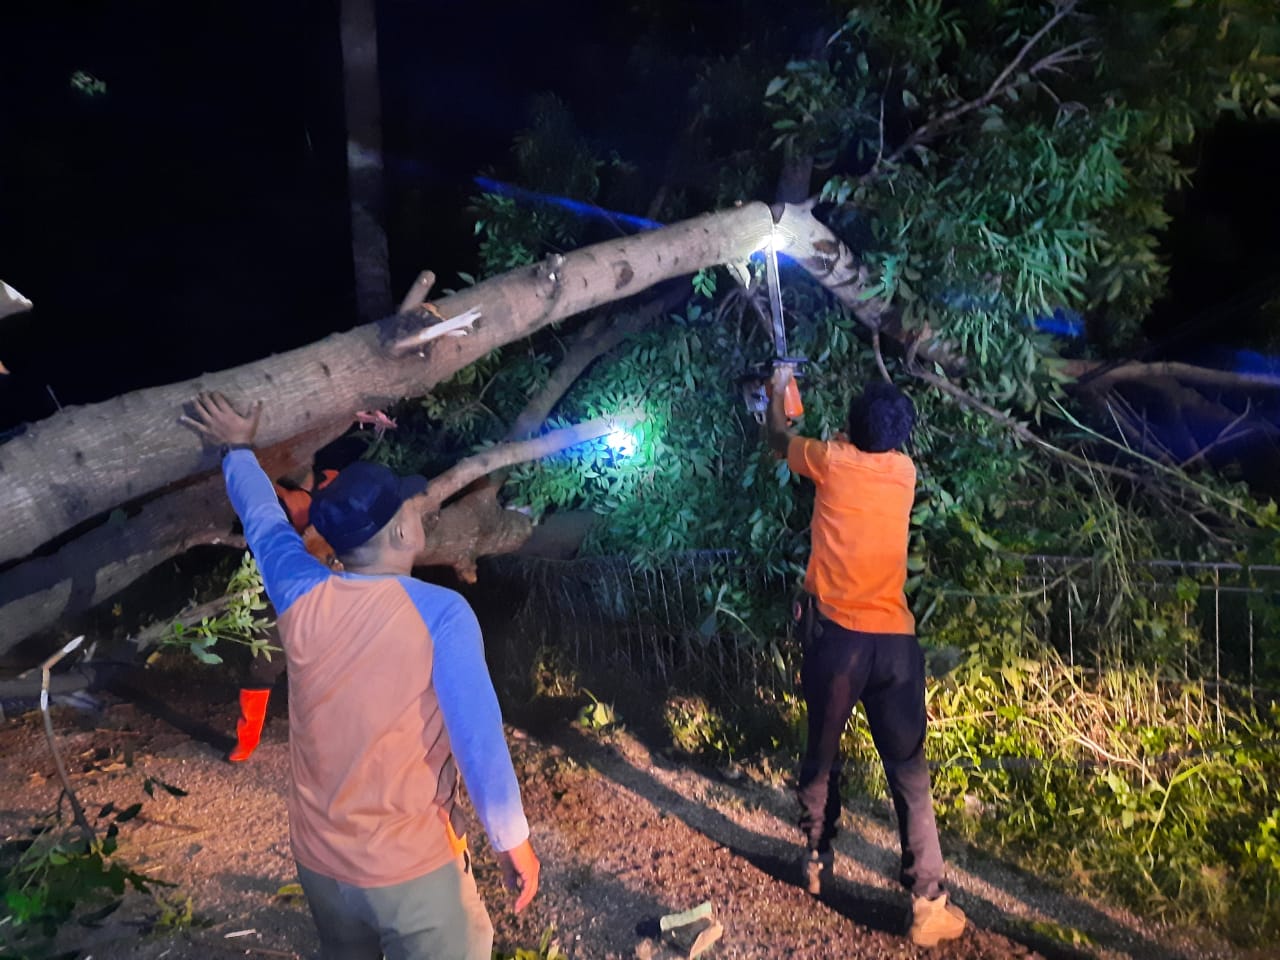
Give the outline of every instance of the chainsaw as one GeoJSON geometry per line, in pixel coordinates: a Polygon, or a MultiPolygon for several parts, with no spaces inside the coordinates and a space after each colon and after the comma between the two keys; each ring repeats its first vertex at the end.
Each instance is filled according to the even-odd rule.
{"type": "Polygon", "coordinates": [[[772,374],[777,367],[788,366],[792,368],[792,377],[788,380],[783,400],[784,415],[791,421],[799,420],[804,410],[797,382],[807,362],[806,358],[788,356],[781,295],[779,268],[775,243],[772,237],[765,251],[765,269],[769,298],[774,355],[770,360],[750,366],[738,379],[747,408],[759,424],[764,422],[770,399],[772,374]]]}

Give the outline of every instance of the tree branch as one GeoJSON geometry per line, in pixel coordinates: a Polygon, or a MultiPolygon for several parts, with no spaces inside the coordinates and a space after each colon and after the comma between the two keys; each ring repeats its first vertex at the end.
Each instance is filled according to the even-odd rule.
{"type": "MultiPolygon", "coordinates": [[[[886,166],[894,164],[909,150],[931,139],[956,120],[987,105],[1020,81],[1014,75],[1037,43],[1075,8],[1077,0],[1067,0],[1059,3],[1052,17],[1026,41],[1016,55],[997,76],[983,95],[945,111],[915,130],[884,162],[886,166]]],[[[1059,69],[1062,64],[1084,58],[1080,54],[1092,44],[1092,40],[1082,40],[1055,51],[1035,63],[1026,70],[1028,78],[1047,70],[1059,69]]],[[[881,165],[878,161],[864,177],[868,179],[878,174],[881,165]]]]}
{"type": "Polygon", "coordinates": [[[506,434],[507,441],[524,439],[537,431],[563,396],[593,362],[611,351],[625,340],[645,329],[687,295],[687,289],[681,286],[679,298],[664,296],[618,316],[601,315],[588,322],[576,334],[568,350],[540,391],[531,397],[506,434]]]}
{"type": "Polygon", "coordinates": [[[599,418],[549,432],[533,438],[499,445],[462,460],[431,480],[427,493],[429,509],[435,508],[479,478],[515,464],[538,459],[575,445],[607,434],[618,427],[631,426],[643,418],[639,413],[625,413],[612,416],[599,418]]]}
{"type": "Polygon", "coordinates": [[[1117,466],[1092,461],[1056,446],[1035,433],[1027,426],[1013,417],[994,408],[944,378],[927,371],[912,367],[909,372],[913,377],[927,383],[967,407],[982,413],[1011,431],[1018,438],[1041,449],[1075,469],[1092,471],[1097,470],[1135,482],[1141,478],[1136,473],[1117,466]]]}
{"type": "Polygon", "coordinates": [[[1232,388],[1251,388],[1280,389],[1280,374],[1238,372],[1198,366],[1179,362],[1126,362],[1109,368],[1096,361],[1075,360],[1065,362],[1064,371],[1077,379],[1076,389],[1094,391],[1099,387],[1121,382],[1127,382],[1166,377],[1183,382],[1232,388]]]}

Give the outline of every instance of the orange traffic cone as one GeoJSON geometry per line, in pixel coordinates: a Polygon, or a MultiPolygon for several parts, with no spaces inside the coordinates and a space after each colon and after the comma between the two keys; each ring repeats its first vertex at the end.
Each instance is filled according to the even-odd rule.
{"type": "Polygon", "coordinates": [[[259,743],[270,695],[270,688],[251,689],[241,688],[239,697],[240,717],[236,725],[237,744],[227,757],[230,762],[243,762],[251,756],[259,743]]]}

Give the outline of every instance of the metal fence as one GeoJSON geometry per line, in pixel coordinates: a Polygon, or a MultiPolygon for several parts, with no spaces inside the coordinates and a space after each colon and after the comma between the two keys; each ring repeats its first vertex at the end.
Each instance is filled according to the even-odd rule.
{"type": "MultiPolygon", "coordinates": [[[[502,633],[514,658],[542,647],[560,651],[574,663],[677,684],[696,672],[728,691],[788,685],[795,652],[788,612],[797,584],[788,576],[752,568],[733,550],[682,553],[651,566],[636,565],[624,557],[597,557],[560,561],[506,556],[487,559],[483,579],[503,593],[513,612],[502,633]]],[[[950,593],[947,600],[965,602],[977,617],[1015,619],[1021,634],[1054,647],[1069,664],[1089,668],[1145,663],[1171,678],[1247,688],[1274,680],[1280,662],[1280,567],[1154,560],[1120,567],[1083,558],[1035,555],[1019,558],[1022,570],[1005,593],[950,593]],[[1140,597],[1138,605],[1117,603],[1126,594],[1140,597]]],[[[921,638],[930,640],[930,616],[921,621],[921,638]]]]}
{"type": "Polygon", "coordinates": [[[504,593],[515,609],[502,631],[508,661],[520,662],[531,651],[546,649],[560,651],[575,664],[619,671],[625,676],[660,680],[664,683],[708,683],[730,691],[778,685],[789,661],[788,580],[784,576],[766,573],[743,564],[735,550],[683,552],[654,565],[637,565],[625,557],[594,557],[565,561],[505,556],[486,559],[482,579],[504,593]]]}
{"type": "Polygon", "coordinates": [[[1031,628],[1037,637],[1055,647],[1070,664],[1155,662],[1172,675],[1191,680],[1254,686],[1261,680],[1262,650],[1277,648],[1274,632],[1280,625],[1280,566],[1161,560],[1133,563],[1122,570],[1085,558],[1032,555],[1023,558],[1026,574],[1016,581],[1016,590],[1032,602],[1031,628]],[[1128,577],[1130,588],[1147,599],[1146,615],[1115,609],[1118,576],[1128,577]]]}

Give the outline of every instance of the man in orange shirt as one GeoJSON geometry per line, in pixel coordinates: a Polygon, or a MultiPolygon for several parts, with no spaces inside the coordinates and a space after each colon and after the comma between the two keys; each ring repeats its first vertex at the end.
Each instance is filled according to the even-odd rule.
{"type": "Polygon", "coordinates": [[[765,426],[769,445],[793,470],[817,485],[805,588],[813,605],[800,678],[808,713],[808,737],[797,788],[808,849],[804,866],[809,893],[820,895],[822,879],[834,869],[832,847],[841,808],[842,763],[839,742],[856,703],[863,702],[871,733],[884,767],[898,820],[902,855],[900,881],[914,895],[910,939],[923,947],[960,936],[966,924],[963,912],[948,902],[924,745],[926,723],[923,656],[904,593],[910,515],[914,500],[916,473],[912,460],[902,450],[915,424],[912,401],[890,383],[874,381],[850,405],[846,436],[824,442],[791,435],[782,400],[792,371],[781,365],[775,371],[765,426]]]}
{"type": "Polygon", "coordinates": [[[384,466],[361,460],[347,467],[312,499],[309,519],[340,560],[339,572],[310,555],[251,450],[262,406],[243,416],[219,393],[198,396],[184,422],[223,447],[223,477],[274,608],[288,668],[290,776],[288,802],[291,848],[320,939],[321,960],[489,960],[494,931],[475,883],[466,837],[454,826],[458,787],[463,781],[521,911],[536,895],[541,867],[533,848],[476,617],[460,594],[412,578],[411,571],[426,542],[421,519],[425,478],[397,476],[384,466]]]}

